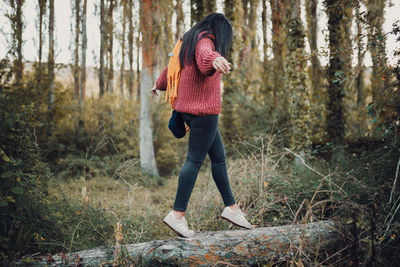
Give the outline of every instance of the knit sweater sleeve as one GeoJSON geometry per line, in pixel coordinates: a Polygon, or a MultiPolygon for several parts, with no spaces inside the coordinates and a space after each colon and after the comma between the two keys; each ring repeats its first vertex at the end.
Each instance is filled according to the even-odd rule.
{"type": "Polygon", "coordinates": [[[167,79],[168,67],[169,66],[165,67],[163,71],[159,77],[156,81],[156,87],[158,90],[165,91],[167,86],[167,79]]]}
{"type": "Polygon", "coordinates": [[[215,73],[216,69],[213,68],[213,62],[217,57],[221,57],[221,56],[215,49],[213,42],[208,38],[202,38],[198,43],[196,47],[195,57],[197,66],[202,74],[205,75],[211,76],[215,73]]]}

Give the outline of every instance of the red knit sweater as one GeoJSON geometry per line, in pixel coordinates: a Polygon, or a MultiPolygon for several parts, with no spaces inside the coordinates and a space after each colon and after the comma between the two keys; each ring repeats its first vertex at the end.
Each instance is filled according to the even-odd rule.
{"type": "MultiPolygon", "coordinates": [[[[196,47],[195,54],[196,65],[193,61],[191,66],[185,64],[184,67],[181,71],[181,75],[178,90],[178,97],[175,99],[173,107],[176,111],[181,112],[188,113],[200,116],[215,114],[219,114],[221,110],[221,91],[220,89],[221,73],[217,72],[213,67],[213,63],[214,59],[221,56],[215,49],[213,42],[208,38],[204,38],[199,41],[196,47]]],[[[167,73],[168,67],[167,65],[156,82],[156,88],[159,90],[165,91],[167,86],[167,73]]],[[[204,33],[203,31],[199,36],[204,33]]]]}

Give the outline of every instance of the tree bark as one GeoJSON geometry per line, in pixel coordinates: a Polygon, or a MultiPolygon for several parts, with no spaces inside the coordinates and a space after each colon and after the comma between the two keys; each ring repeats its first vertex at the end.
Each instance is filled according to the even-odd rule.
{"type": "MultiPolygon", "coordinates": [[[[15,82],[18,84],[22,82],[24,69],[23,60],[22,48],[23,44],[23,40],[22,36],[23,30],[22,7],[24,3],[24,0],[17,0],[16,2],[16,6],[14,6],[15,10],[15,18],[14,16],[15,21],[11,23],[14,24],[14,36],[16,43],[15,42],[16,48],[16,52],[15,73],[15,82]]],[[[15,5],[14,1],[13,3],[12,1],[13,5],[15,5]]]]}
{"type": "Polygon", "coordinates": [[[49,120],[51,123],[52,119],[54,99],[54,65],[54,0],[49,0],[49,41],[48,62],[48,79],[49,87],[48,104],[49,120]]]}
{"type": "Polygon", "coordinates": [[[128,3],[128,7],[127,14],[129,22],[128,31],[128,50],[129,70],[129,81],[128,85],[129,99],[132,100],[133,90],[133,81],[134,77],[133,64],[133,30],[134,32],[133,23],[133,16],[132,12],[133,4],[133,0],[129,0],[128,3]]]}
{"type": "Polygon", "coordinates": [[[99,54],[100,58],[99,77],[99,89],[100,99],[104,94],[105,89],[104,86],[104,64],[105,44],[105,12],[104,1],[106,0],[101,0],[100,3],[100,50],[99,54]]]}
{"type": "Polygon", "coordinates": [[[158,176],[158,172],[156,164],[153,143],[151,124],[150,102],[150,90],[153,85],[153,40],[153,35],[152,26],[153,22],[151,18],[152,16],[152,0],[142,0],[140,3],[140,18],[142,38],[142,66],[140,82],[140,163],[143,171],[151,175],[158,176]]]}
{"type": "Polygon", "coordinates": [[[122,60],[120,70],[120,86],[121,100],[124,94],[124,81],[125,61],[125,42],[126,30],[127,10],[127,4],[126,0],[122,0],[121,3],[123,9],[122,22],[122,27],[121,46],[121,54],[122,60]]]}
{"type": "Polygon", "coordinates": [[[228,1],[226,0],[224,8],[225,15],[232,25],[233,31],[234,32],[232,42],[229,50],[227,60],[232,63],[232,70],[231,74],[222,76],[222,80],[224,85],[222,94],[224,106],[222,113],[221,122],[223,130],[222,133],[225,140],[230,141],[235,138],[237,130],[235,122],[236,121],[235,104],[235,95],[237,95],[238,87],[239,74],[236,70],[240,69],[239,51],[243,42],[242,38],[243,22],[243,8],[241,0],[228,1]]]}
{"type": "Polygon", "coordinates": [[[264,83],[267,83],[267,79],[266,79],[268,71],[268,59],[267,55],[268,49],[268,41],[267,30],[268,24],[267,15],[267,11],[266,0],[262,0],[262,22],[263,42],[263,77],[264,83]]]}
{"type": "Polygon", "coordinates": [[[288,0],[291,7],[290,12],[290,18],[288,22],[287,45],[286,71],[285,73],[287,80],[288,104],[289,126],[288,146],[294,148],[297,152],[307,150],[310,145],[311,127],[310,115],[309,111],[311,107],[311,95],[306,83],[306,72],[307,56],[305,52],[305,43],[304,39],[305,35],[303,25],[300,16],[300,0],[288,0]]]}
{"type": "MultiPolygon", "coordinates": [[[[145,264],[149,266],[220,266],[224,265],[243,266],[258,266],[262,263],[269,263],[273,265],[287,261],[294,257],[307,256],[301,258],[308,259],[311,266],[313,258],[317,255],[324,255],[338,251],[343,248],[346,237],[343,233],[346,229],[338,223],[330,221],[322,221],[306,224],[295,224],[282,226],[257,228],[250,230],[206,231],[198,233],[192,238],[183,238],[179,237],[162,240],[155,240],[143,243],[125,245],[122,249],[129,263],[138,264],[145,264]]],[[[84,266],[108,263],[118,263],[117,258],[113,259],[115,247],[101,247],[96,249],[86,250],[66,255],[66,259],[71,263],[79,256],[83,261],[79,262],[84,266]]],[[[62,262],[59,254],[53,257],[55,261],[48,266],[60,265],[62,262]]],[[[35,266],[46,263],[45,259],[35,266]]]]}
{"type": "Polygon", "coordinates": [[[39,12],[39,38],[38,61],[37,82],[39,86],[41,85],[42,75],[42,65],[43,45],[43,18],[45,14],[46,10],[46,0],[38,0],[39,12]]]}
{"type": "MultiPolygon", "coordinates": [[[[274,83],[273,84],[275,89],[274,91],[278,93],[282,91],[282,81],[281,76],[284,71],[284,48],[285,48],[284,44],[286,37],[285,38],[284,19],[285,11],[284,4],[284,0],[270,0],[271,10],[272,32],[272,49],[274,57],[274,71],[273,75],[274,79],[274,83]]],[[[278,106],[276,95],[275,93],[275,105],[278,106]]]]}
{"type": "Polygon", "coordinates": [[[184,15],[182,5],[182,0],[176,0],[176,4],[175,8],[177,17],[176,20],[176,32],[175,39],[178,40],[183,32],[185,28],[184,25],[184,15]]]}
{"type": "Polygon", "coordinates": [[[320,64],[318,56],[317,39],[317,27],[318,29],[317,20],[317,12],[318,0],[306,0],[306,11],[308,36],[308,40],[310,48],[311,56],[311,72],[312,78],[311,76],[312,88],[312,94],[315,100],[318,101],[321,99],[315,99],[318,96],[320,96],[321,87],[320,76],[321,78],[320,71],[320,64]]]}
{"type": "Polygon", "coordinates": [[[87,13],[87,0],[83,0],[82,21],[82,34],[81,61],[81,74],[80,91],[80,95],[79,100],[80,110],[81,108],[82,110],[84,101],[86,88],[86,61],[87,41],[86,21],[87,13]]]}
{"type": "Polygon", "coordinates": [[[329,0],[325,1],[328,18],[329,40],[329,48],[330,52],[329,63],[327,74],[328,82],[328,93],[329,97],[327,107],[327,131],[330,142],[336,145],[344,143],[344,122],[343,105],[345,73],[345,66],[346,62],[344,61],[346,57],[342,55],[343,51],[343,29],[342,29],[344,17],[344,8],[339,0],[329,0]]]}
{"type": "MultiPolygon", "coordinates": [[[[368,45],[372,60],[372,74],[371,78],[372,100],[375,107],[377,118],[379,123],[384,122],[386,116],[390,118],[391,116],[387,116],[387,108],[393,97],[393,94],[388,90],[390,77],[390,72],[387,65],[386,44],[386,35],[383,30],[384,16],[384,11],[386,3],[386,0],[367,0],[366,6],[368,11],[366,18],[367,18],[368,28],[368,45]]],[[[383,134],[377,130],[377,126],[373,128],[377,135],[383,134]]]]}
{"type": "Polygon", "coordinates": [[[78,119],[77,112],[78,114],[80,83],[80,77],[79,72],[80,74],[79,59],[79,51],[80,43],[79,45],[80,27],[80,7],[81,3],[80,0],[76,0],[74,1],[75,5],[74,7],[75,19],[75,32],[74,46],[75,44],[74,51],[74,64],[73,69],[74,85],[74,89],[73,118],[73,122],[75,130],[78,128],[78,119]]]}
{"type": "Polygon", "coordinates": [[[113,18],[114,4],[114,0],[109,0],[108,14],[107,19],[107,38],[108,46],[107,44],[108,50],[108,65],[109,63],[108,74],[107,85],[106,90],[112,93],[114,92],[114,88],[113,83],[114,79],[113,58],[113,33],[114,25],[113,18]]]}
{"type": "Polygon", "coordinates": [[[80,0],[75,0],[75,7],[74,5],[75,11],[75,38],[74,59],[74,70],[73,74],[74,78],[74,99],[78,101],[79,97],[79,91],[80,87],[79,82],[79,44],[80,24],[80,0]]]}

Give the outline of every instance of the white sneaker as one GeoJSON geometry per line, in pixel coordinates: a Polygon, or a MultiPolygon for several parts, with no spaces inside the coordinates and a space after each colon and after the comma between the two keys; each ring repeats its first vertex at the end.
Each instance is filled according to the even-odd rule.
{"type": "Polygon", "coordinates": [[[195,233],[193,230],[188,229],[188,224],[184,216],[180,219],[176,218],[172,209],[166,216],[163,220],[163,222],[180,236],[190,238],[188,237],[193,237],[195,233]]]}
{"type": "Polygon", "coordinates": [[[233,210],[229,207],[225,207],[221,215],[221,217],[238,226],[249,229],[254,228],[246,219],[244,216],[247,215],[240,210],[241,209],[234,211],[236,210],[233,210]]]}

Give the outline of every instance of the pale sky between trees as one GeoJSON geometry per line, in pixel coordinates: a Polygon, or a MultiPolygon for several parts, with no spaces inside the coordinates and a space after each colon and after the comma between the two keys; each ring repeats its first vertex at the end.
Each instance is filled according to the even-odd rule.
{"type": "MultiPolygon", "coordinates": [[[[69,47],[73,42],[73,36],[71,32],[71,23],[72,13],[70,0],[55,0],[55,7],[56,63],[72,63],[72,52],[69,47]]],[[[25,27],[23,34],[24,42],[23,53],[25,61],[32,61],[37,60],[38,56],[37,48],[38,46],[38,31],[35,26],[38,19],[38,9],[36,0],[26,0],[23,8],[24,22],[25,27]]],[[[99,21],[99,11],[95,7],[95,2],[97,6],[99,1],[93,0],[88,0],[87,23],[88,46],[87,55],[87,66],[98,66],[98,56],[100,40],[99,21]]],[[[327,17],[324,11],[323,0],[318,5],[318,14],[319,20],[318,27],[318,47],[320,52],[327,49],[328,42],[327,35],[327,17]]],[[[8,46],[7,35],[10,31],[9,21],[4,15],[6,11],[6,6],[2,0],[0,3],[0,23],[1,27],[0,42],[0,58],[4,58],[8,46]]],[[[385,33],[391,31],[393,23],[400,18],[400,0],[390,0],[388,5],[385,10],[385,21],[383,27],[385,33]]],[[[393,51],[400,46],[397,44],[393,35],[388,35],[387,42],[387,49],[388,63],[392,65],[397,61],[393,57],[393,51]]],[[[190,16],[190,0],[184,1],[185,19],[185,30],[189,30],[190,16]]],[[[120,45],[117,38],[114,38],[114,53],[117,60],[115,66],[120,65],[120,45]]],[[[116,11],[116,32],[122,31],[119,14],[116,11]]],[[[221,0],[217,0],[217,12],[223,12],[223,8],[221,0]]],[[[366,66],[371,66],[371,59],[368,52],[365,59],[366,66]]],[[[47,51],[47,30],[44,33],[44,51],[47,51]]],[[[325,66],[329,59],[325,57],[320,57],[321,63],[325,66]]],[[[302,0],[302,17],[304,25],[305,17],[304,5],[302,0]]],[[[135,1],[135,7],[134,14],[138,14],[137,10],[139,1],[135,1]]],[[[257,37],[259,41],[262,37],[261,25],[257,37]]],[[[172,24],[174,27],[176,17],[174,13],[172,24]]],[[[268,30],[271,35],[271,24],[269,21],[268,30]]],[[[356,64],[356,56],[353,56],[353,63],[356,64]]],[[[48,14],[46,14],[45,23],[47,29],[47,18],[48,14]]],[[[269,49],[269,56],[272,57],[272,51],[269,49]]],[[[308,51],[308,42],[305,42],[307,51],[308,51]]],[[[270,43],[271,41],[271,36],[267,36],[270,43]]],[[[351,30],[354,36],[355,29],[351,30]]],[[[262,49],[262,45],[260,45],[260,52],[262,49]]],[[[258,12],[262,12],[260,7],[258,12]]]]}

